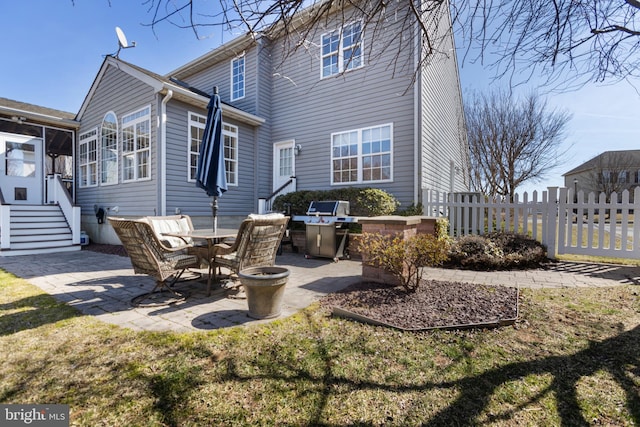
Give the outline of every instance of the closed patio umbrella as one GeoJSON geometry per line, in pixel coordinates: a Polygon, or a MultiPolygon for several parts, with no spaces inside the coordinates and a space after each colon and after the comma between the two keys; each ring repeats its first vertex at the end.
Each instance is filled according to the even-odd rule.
{"type": "Polygon", "coordinates": [[[200,149],[197,166],[196,179],[196,185],[206,191],[207,195],[213,197],[212,207],[213,221],[213,231],[217,232],[217,219],[218,203],[217,198],[227,191],[227,186],[224,155],[224,149],[222,139],[222,118],[220,100],[218,93],[218,88],[214,87],[212,96],[208,105],[208,111],[203,138],[200,149]]]}

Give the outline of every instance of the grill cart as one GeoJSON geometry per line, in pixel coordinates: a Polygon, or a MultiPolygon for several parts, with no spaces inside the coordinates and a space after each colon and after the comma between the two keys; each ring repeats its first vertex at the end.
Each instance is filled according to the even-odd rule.
{"type": "Polygon", "coordinates": [[[316,257],[332,258],[336,263],[340,258],[349,258],[348,249],[348,229],[343,225],[357,222],[357,217],[353,217],[349,216],[349,201],[312,201],[305,215],[294,216],[292,221],[301,221],[305,223],[306,229],[306,249],[305,258],[316,257]]]}

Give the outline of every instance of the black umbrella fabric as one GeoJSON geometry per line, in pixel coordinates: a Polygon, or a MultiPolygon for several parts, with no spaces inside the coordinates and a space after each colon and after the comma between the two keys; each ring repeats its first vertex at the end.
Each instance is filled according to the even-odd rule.
{"type": "Polygon", "coordinates": [[[196,178],[196,185],[206,191],[207,195],[213,197],[212,209],[213,213],[213,230],[217,232],[217,213],[218,207],[217,198],[227,191],[227,186],[222,135],[222,123],[221,104],[217,87],[214,87],[213,95],[208,105],[208,113],[202,142],[200,148],[197,167],[196,178]]]}

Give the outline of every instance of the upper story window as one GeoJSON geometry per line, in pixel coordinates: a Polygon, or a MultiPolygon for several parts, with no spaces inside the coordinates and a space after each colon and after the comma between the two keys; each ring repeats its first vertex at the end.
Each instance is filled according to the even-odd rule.
{"type": "Polygon", "coordinates": [[[628,183],[628,171],[624,170],[626,171],[619,171],[618,174],[618,183],[628,183]]]}
{"type": "MultiPolygon", "coordinates": [[[[223,123],[222,132],[226,176],[228,185],[237,185],[238,181],[238,127],[223,123]]],[[[206,116],[194,113],[189,113],[189,167],[188,165],[189,172],[188,181],[195,181],[196,177],[198,158],[206,121],[206,116]]]]}
{"type": "Polygon", "coordinates": [[[97,139],[98,132],[97,128],[95,128],[79,135],[79,150],[78,155],[79,177],[79,187],[89,187],[97,185],[97,139]]]}
{"type": "Polygon", "coordinates": [[[363,65],[362,48],[362,31],[360,22],[356,22],[345,26],[339,30],[321,35],[321,77],[323,78],[338,74],[345,71],[361,67],[363,65]]]}
{"type": "Polygon", "coordinates": [[[150,145],[151,133],[150,108],[149,106],[127,115],[122,118],[123,151],[122,155],[123,165],[123,182],[128,182],[140,180],[150,179],[151,174],[150,155],[150,145]]]}
{"type": "Polygon", "coordinates": [[[232,60],[231,65],[231,99],[232,101],[243,98],[245,95],[245,58],[243,55],[232,60]]]}
{"type": "Polygon", "coordinates": [[[332,169],[332,184],[371,182],[378,182],[391,181],[393,177],[392,170],[393,128],[391,124],[367,128],[332,134],[332,169]]]}
{"type": "Polygon", "coordinates": [[[113,112],[109,112],[105,116],[102,123],[100,148],[101,154],[101,183],[105,185],[112,184],[117,184],[118,180],[118,134],[117,117],[113,112]]]}

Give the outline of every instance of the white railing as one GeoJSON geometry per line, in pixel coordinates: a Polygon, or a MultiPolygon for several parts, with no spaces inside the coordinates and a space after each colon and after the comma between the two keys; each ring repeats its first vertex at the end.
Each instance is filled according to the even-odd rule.
{"type": "Polygon", "coordinates": [[[297,180],[295,176],[291,176],[290,179],[266,198],[262,198],[258,199],[258,214],[263,214],[268,213],[272,211],[272,206],[273,202],[278,195],[296,191],[297,187],[297,180]]]}
{"type": "Polygon", "coordinates": [[[72,233],[72,244],[80,244],[81,226],[81,207],[74,206],[70,195],[62,180],[61,175],[56,174],[47,176],[47,190],[46,199],[48,204],[58,204],[60,207],[68,223],[72,233]]]}
{"type": "Polygon", "coordinates": [[[5,203],[1,190],[0,191],[0,250],[6,249],[10,249],[10,219],[11,213],[10,206],[5,203]]]}
{"type": "Polygon", "coordinates": [[[450,220],[450,235],[482,234],[500,230],[529,235],[547,245],[549,257],[555,258],[556,254],[576,254],[626,258],[640,258],[640,224],[634,221],[635,210],[640,208],[640,187],[635,188],[632,199],[627,189],[619,195],[613,192],[608,200],[604,193],[599,195],[596,202],[596,194],[585,195],[582,191],[576,195],[571,189],[550,187],[540,194],[535,190],[530,197],[525,193],[515,196],[513,201],[502,199],[492,199],[473,193],[443,193],[427,189],[423,195],[424,214],[432,216],[445,216],[450,220]]]}

